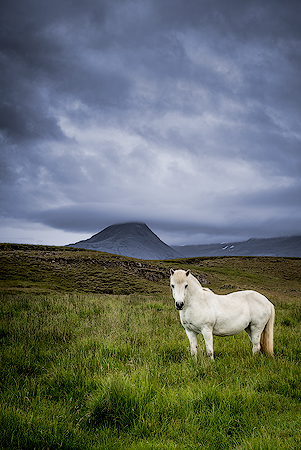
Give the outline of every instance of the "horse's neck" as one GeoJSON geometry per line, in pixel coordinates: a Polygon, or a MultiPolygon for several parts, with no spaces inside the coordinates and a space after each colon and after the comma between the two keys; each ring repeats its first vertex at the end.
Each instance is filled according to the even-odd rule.
{"type": "Polygon", "coordinates": [[[202,290],[202,287],[200,283],[199,282],[196,277],[195,277],[191,274],[190,273],[189,278],[190,282],[192,286],[193,286],[197,289],[201,288],[202,290]]]}
{"type": "Polygon", "coordinates": [[[190,297],[193,301],[194,298],[199,298],[200,294],[203,294],[203,289],[201,285],[196,278],[192,275],[190,275],[189,285],[190,297]]]}

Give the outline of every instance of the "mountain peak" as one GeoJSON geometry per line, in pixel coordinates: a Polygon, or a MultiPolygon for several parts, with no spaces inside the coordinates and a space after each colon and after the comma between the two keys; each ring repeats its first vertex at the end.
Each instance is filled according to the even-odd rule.
{"type": "Polygon", "coordinates": [[[182,256],[179,253],[160,240],[145,223],[135,222],[124,223],[111,225],[88,239],[72,244],[67,245],[73,247],[89,249],[141,259],[159,260],[178,258],[182,256]]]}

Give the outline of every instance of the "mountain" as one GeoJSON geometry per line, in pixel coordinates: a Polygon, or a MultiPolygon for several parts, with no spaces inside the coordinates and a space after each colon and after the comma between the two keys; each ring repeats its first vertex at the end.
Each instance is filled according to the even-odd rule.
{"type": "Polygon", "coordinates": [[[72,247],[96,250],[100,251],[139,259],[154,260],[162,260],[203,256],[263,256],[286,257],[301,257],[301,236],[283,237],[264,239],[250,239],[246,241],[215,244],[193,245],[176,246],[170,247],[162,241],[152,232],[146,224],[142,223],[125,223],[110,226],[89,238],[67,246],[72,247]]]}
{"type": "Polygon", "coordinates": [[[96,250],[109,253],[140,259],[155,260],[160,260],[180,258],[183,256],[159,239],[144,223],[127,223],[123,224],[118,224],[110,226],[86,240],[80,241],[76,243],[67,245],[68,247],[72,247],[96,250]]]}
{"type": "Polygon", "coordinates": [[[249,239],[248,241],[217,244],[197,245],[173,246],[172,248],[185,257],[210,256],[261,256],[284,257],[301,257],[301,236],[293,236],[291,237],[283,237],[263,239],[249,239]]]}

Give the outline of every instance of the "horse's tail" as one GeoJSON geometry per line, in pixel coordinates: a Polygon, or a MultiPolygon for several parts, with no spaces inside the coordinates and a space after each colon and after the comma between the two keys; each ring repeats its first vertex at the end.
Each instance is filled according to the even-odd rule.
{"type": "Polygon", "coordinates": [[[269,319],[261,335],[261,351],[270,355],[273,356],[273,333],[275,314],[275,309],[273,304],[271,304],[271,314],[269,319]]]}

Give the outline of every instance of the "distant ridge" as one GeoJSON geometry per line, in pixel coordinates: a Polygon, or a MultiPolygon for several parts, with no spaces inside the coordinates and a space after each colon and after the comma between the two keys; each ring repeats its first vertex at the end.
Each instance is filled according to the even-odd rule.
{"type": "Polygon", "coordinates": [[[158,238],[149,228],[145,223],[128,223],[112,225],[108,227],[86,240],[83,240],[66,246],[72,247],[90,249],[130,257],[139,259],[154,260],[160,260],[180,258],[183,256],[176,250],[170,247],[158,238]]]}
{"type": "Polygon", "coordinates": [[[260,256],[283,257],[301,257],[301,236],[292,236],[290,237],[283,237],[263,239],[249,239],[248,241],[217,244],[197,245],[173,246],[174,249],[185,257],[210,256],[260,256]]]}

